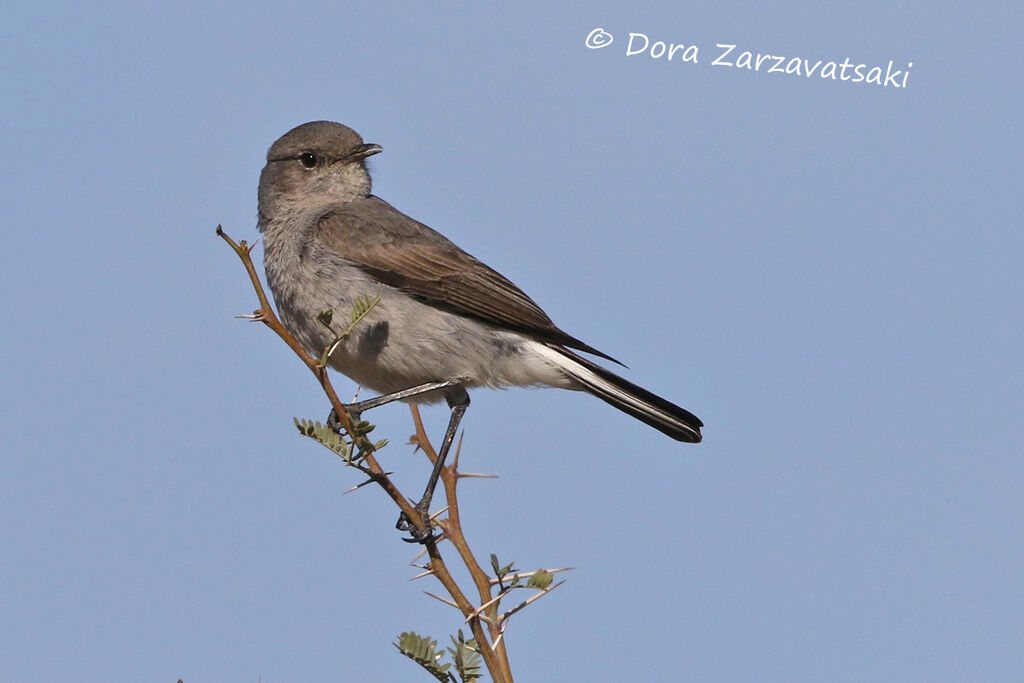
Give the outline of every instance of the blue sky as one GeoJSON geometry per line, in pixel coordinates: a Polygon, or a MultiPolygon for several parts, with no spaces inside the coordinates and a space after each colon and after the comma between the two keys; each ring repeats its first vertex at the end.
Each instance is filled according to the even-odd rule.
{"type": "MultiPolygon", "coordinates": [[[[374,3],[267,5],[41,4],[8,9],[0,47],[4,151],[0,187],[6,227],[0,281],[5,313],[0,382],[4,407],[0,512],[0,676],[11,681],[425,681],[389,644],[404,629],[446,638],[460,626],[457,613],[422,595],[388,502],[373,489],[341,497],[359,479],[326,451],[296,436],[291,416],[323,418],[328,407],[303,367],[268,330],[233,318],[256,307],[243,270],[212,230],[220,222],[235,238],[255,240],[256,183],[267,146],[292,126],[315,118],[342,121],[386,150],[372,160],[376,192],[519,283],[562,328],[630,365],[627,377],[691,409],[707,423],[703,445],[682,446],[586,395],[543,390],[477,391],[465,421],[464,464],[501,478],[464,484],[462,514],[472,546],[522,566],[576,566],[565,586],[513,619],[507,640],[518,680],[884,681],[1015,680],[1024,668],[1022,351],[1020,10],[1009,3],[862,3],[841,8],[794,2],[757,7],[727,2],[704,6],[674,3],[439,10],[374,3]],[[905,88],[712,66],[720,42],[751,53],[909,69],[905,88]],[[698,64],[626,54],[630,33],[698,48],[698,64]],[[584,40],[598,26],[615,38],[606,48],[588,49],[584,40]]],[[[401,487],[418,492],[428,467],[403,444],[412,427],[405,407],[392,405],[371,415],[391,444],[381,456],[401,487]]],[[[434,434],[444,430],[445,409],[424,413],[434,434]]]]}

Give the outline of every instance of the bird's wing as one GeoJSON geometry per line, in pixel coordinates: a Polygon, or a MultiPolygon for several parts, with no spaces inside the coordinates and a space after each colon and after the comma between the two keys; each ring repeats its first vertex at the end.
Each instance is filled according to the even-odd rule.
{"type": "Polygon", "coordinates": [[[371,195],[367,199],[336,205],[322,215],[317,223],[316,239],[336,254],[381,282],[406,292],[432,305],[456,314],[477,319],[497,327],[526,333],[542,340],[584,351],[618,362],[559,329],[537,304],[508,279],[470,255],[433,229],[403,214],[381,199],[371,195]]]}

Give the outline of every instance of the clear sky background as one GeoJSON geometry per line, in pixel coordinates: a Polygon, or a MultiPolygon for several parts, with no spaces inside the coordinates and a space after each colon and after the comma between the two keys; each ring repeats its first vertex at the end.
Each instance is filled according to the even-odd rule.
{"type": "MultiPolygon", "coordinates": [[[[268,145],[298,123],[321,118],[345,122],[386,151],[372,160],[376,192],[518,282],[564,329],[630,365],[627,376],[692,410],[707,423],[703,445],[680,445],[586,395],[549,390],[476,391],[465,422],[465,468],[501,476],[463,486],[464,525],[473,547],[523,567],[574,565],[568,584],[513,619],[507,641],[519,681],[1011,681],[1024,672],[1024,477],[1022,288],[1020,10],[1014,3],[654,3],[534,4],[438,11],[404,4],[331,2],[290,9],[281,4],[22,4],[6,8],[0,43],[2,266],[0,549],[0,678],[6,681],[427,681],[390,643],[410,628],[444,640],[461,625],[457,613],[421,594],[431,581],[411,583],[413,548],[398,539],[393,506],[375,489],[340,495],[360,479],[327,451],[297,436],[291,416],[323,418],[328,409],[312,377],[269,330],[234,318],[256,303],[239,261],[213,233],[218,222],[235,238],[256,239],[256,184],[268,145]],[[911,68],[905,89],[711,66],[719,42],[774,56],[911,68]],[[629,32],[700,49],[697,65],[626,54],[629,32]],[[587,49],[584,39],[598,26],[615,36],[606,49],[587,49]]],[[[418,494],[428,467],[407,445],[409,410],[393,405],[371,415],[391,444],[381,457],[400,485],[418,494]]],[[[446,409],[425,412],[435,435],[444,429],[446,409]]]]}

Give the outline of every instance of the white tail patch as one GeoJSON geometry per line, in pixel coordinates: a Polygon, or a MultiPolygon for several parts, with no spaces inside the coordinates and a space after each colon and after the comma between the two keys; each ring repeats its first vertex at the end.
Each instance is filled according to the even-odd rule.
{"type": "Polygon", "coordinates": [[[591,362],[569,351],[552,347],[540,342],[534,342],[529,345],[531,350],[581,385],[583,389],[636,418],[678,440],[698,443],[701,439],[700,429],[701,421],[685,410],[591,362]]]}

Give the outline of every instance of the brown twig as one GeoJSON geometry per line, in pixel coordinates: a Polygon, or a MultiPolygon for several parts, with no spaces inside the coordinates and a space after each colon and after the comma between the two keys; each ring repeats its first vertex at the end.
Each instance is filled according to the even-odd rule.
{"type": "MultiPolygon", "coordinates": [[[[330,381],[326,367],[316,358],[309,354],[287,330],[272,309],[251,258],[251,247],[243,240],[236,243],[218,224],[216,232],[233,250],[243,263],[252,283],[260,305],[250,319],[262,322],[279,336],[303,362],[318,380],[343,428],[364,450],[362,461],[371,480],[378,484],[397,505],[409,520],[420,520],[422,528],[430,529],[431,521],[420,515],[393,483],[374,457],[371,444],[363,437],[357,437],[345,406],[338,397],[330,381]]],[[[466,618],[481,655],[495,683],[514,683],[511,674],[503,641],[499,639],[497,648],[492,648],[481,624],[483,620],[461,590],[449,571],[441,555],[436,541],[430,539],[424,544],[430,560],[429,569],[453,598],[454,603],[466,618]]],[[[451,508],[454,497],[456,473],[454,464],[441,474],[449,500],[448,520],[438,523],[448,536],[446,525],[451,527],[450,520],[454,519],[460,544],[454,543],[464,560],[468,556],[473,564],[469,566],[479,591],[486,584],[488,600],[490,585],[489,580],[472,558],[458,525],[457,504],[451,508]]],[[[434,460],[437,455],[423,430],[418,412],[413,405],[420,445],[434,460]]],[[[490,633],[495,637],[493,626],[490,633]]]]}
{"type": "MultiPolygon", "coordinates": [[[[244,239],[237,243],[218,226],[216,234],[224,239],[240,258],[244,265],[257,295],[260,306],[253,314],[252,320],[262,322],[279,336],[303,362],[318,380],[343,428],[348,434],[353,435],[354,431],[347,410],[333,388],[325,366],[306,351],[283,325],[273,310],[260,281],[251,257],[251,248],[244,239]]],[[[410,520],[422,519],[406,498],[392,483],[371,452],[367,452],[364,460],[369,476],[380,485],[410,520]]],[[[427,524],[427,520],[422,520],[423,525],[427,524]]]]}
{"type": "MultiPolygon", "coordinates": [[[[438,523],[459,554],[477,588],[481,605],[487,605],[492,599],[492,583],[490,577],[480,566],[469,547],[462,530],[457,493],[457,485],[459,477],[458,465],[462,442],[460,437],[452,462],[441,470],[441,481],[445,491],[448,510],[447,519],[441,520],[438,523]]],[[[489,605],[484,612],[487,618],[491,647],[494,651],[504,676],[511,682],[512,676],[504,640],[500,638],[501,626],[498,620],[498,606],[496,602],[489,605]]],[[[433,464],[438,456],[426,433],[417,404],[409,404],[416,431],[413,440],[426,454],[433,464]]],[[[480,612],[475,610],[466,617],[474,620],[480,612]]]]}

